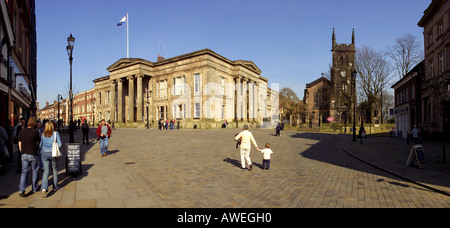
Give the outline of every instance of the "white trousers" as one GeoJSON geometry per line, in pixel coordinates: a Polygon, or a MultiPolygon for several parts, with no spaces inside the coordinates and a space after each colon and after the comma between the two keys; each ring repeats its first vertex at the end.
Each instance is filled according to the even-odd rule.
{"type": "Polygon", "coordinates": [[[245,168],[245,163],[248,162],[246,163],[250,166],[252,164],[250,158],[250,148],[240,148],[241,158],[241,162],[242,168],[245,168]]]}

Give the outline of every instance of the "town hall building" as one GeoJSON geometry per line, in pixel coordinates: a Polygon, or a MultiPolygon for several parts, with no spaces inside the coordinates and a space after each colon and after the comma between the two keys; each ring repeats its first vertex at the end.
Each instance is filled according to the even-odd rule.
{"type": "Polygon", "coordinates": [[[198,51],[166,59],[161,56],[154,62],[138,58],[122,58],[106,69],[111,73],[107,76],[95,79],[95,113],[96,119],[110,120],[121,126],[142,127],[148,123],[152,126],[157,126],[159,121],[174,120],[183,128],[217,128],[222,126],[225,121],[240,127],[245,123],[255,126],[261,126],[264,121],[272,121],[279,112],[278,107],[278,91],[268,88],[268,78],[261,76],[261,71],[253,61],[240,60],[232,61],[208,49],[198,51]]]}

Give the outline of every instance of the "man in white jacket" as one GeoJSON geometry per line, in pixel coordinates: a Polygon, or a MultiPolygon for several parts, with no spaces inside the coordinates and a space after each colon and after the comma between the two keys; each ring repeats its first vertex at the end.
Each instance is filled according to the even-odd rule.
{"type": "Polygon", "coordinates": [[[245,165],[246,161],[249,166],[249,171],[253,170],[252,169],[252,165],[250,157],[251,141],[258,150],[258,147],[254,138],[251,132],[248,131],[248,125],[244,125],[243,127],[243,131],[238,134],[235,138],[235,140],[241,139],[240,151],[241,155],[241,161],[242,169],[245,169],[245,165]]]}

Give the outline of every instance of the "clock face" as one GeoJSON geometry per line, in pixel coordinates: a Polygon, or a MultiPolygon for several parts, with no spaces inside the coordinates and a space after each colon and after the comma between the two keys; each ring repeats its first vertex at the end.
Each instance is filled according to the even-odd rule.
{"type": "Polygon", "coordinates": [[[345,71],[341,71],[341,76],[344,77],[346,76],[346,72],[345,71]]]}

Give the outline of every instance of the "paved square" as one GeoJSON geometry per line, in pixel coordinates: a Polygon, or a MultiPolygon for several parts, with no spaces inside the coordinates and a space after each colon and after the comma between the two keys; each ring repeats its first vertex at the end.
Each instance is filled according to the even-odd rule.
{"type": "Polygon", "coordinates": [[[135,173],[149,185],[163,200],[176,207],[450,207],[450,198],[430,191],[421,187],[405,182],[367,165],[343,153],[338,147],[342,136],[329,134],[304,133],[283,131],[281,137],[276,137],[273,130],[251,129],[260,148],[263,148],[266,142],[270,143],[273,151],[270,170],[261,170],[263,155],[253,147],[250,156],[254,165],[253,171],[240,169],[240,156],[239,149],[235,149],[234,135],[240,131],[236,129],[224,129],[165,131],[138,129],[120,129],[113,132],[110,149],[124,162],[130,164],[135,173]]]}
{"type": "MultiPolygon", "coordinates": [[[[88,146],[82,144],[83,158],[83,174],[73,178],[65,175],[64,158],[59,161],[59,172],[60,190],[49,194],[49,198],[41,198],[40,194],[35,194],[26,198],[19,198],[17,188],[20,175],[13,173],[14,164],[9,164],[9,175],[0,178],[0,195],[9,196],[0,200],[0,207],[163,207],[234,208],[309,207],[321,207],[330,208],[355,207],[450,207],[450,197],[440,194],[398,178],[353,158],[340,149],[341,141],[348,140],[348,136],[331,134],[309,133],[282,131],[281,137],[274,136],[274,130],[251,129],[260,148],[268,141],[273,151],[270,170],[261,170],[263,155],[253,147],[250,156],[254,165],[252,171],[240,169],[240,150],[235,148],[234,135],[241,131],[236,129],[176,130],[118,129],[111,134],[109,156],[101,158],[98,141],[94,141],[88,146]]],[[[75,141],[82,141],[78,131],[75,136],[75,141]]],[[[63,142],[68,141],[68,136],[63,134],[62,138],[63,142]]],[[[94,138],[93,128],[90,137],[94,138]]],[[[28,185],[27,192],[32,189],[28,185]]]]}

